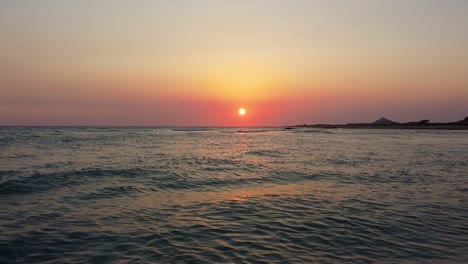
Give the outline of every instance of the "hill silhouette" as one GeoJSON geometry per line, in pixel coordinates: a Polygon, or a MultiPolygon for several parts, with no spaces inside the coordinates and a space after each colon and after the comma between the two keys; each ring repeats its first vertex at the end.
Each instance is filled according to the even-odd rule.
{"type": "Polygon", "coordinates": [[[395,122],[383,117],[377,120],[372,123],[374,125],[391,125],[398,124],[398,122],[395,122]]]}

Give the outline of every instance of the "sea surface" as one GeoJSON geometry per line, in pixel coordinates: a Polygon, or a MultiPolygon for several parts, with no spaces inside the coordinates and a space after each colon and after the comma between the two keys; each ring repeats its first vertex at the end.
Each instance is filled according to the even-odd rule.
{"type": "Polygon", "coordinates": [[[468,263],[468,131],[358,130],[331,130],[264,128],[118,128],[2,127],[0,131],[0,263],[429,263],[468,263]]]}

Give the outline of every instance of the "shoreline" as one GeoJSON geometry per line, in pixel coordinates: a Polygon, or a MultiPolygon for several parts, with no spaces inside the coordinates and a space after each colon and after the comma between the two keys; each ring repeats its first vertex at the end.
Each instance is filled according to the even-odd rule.
{"type": "Polygon", "coordinates": [[[285,129],[294,129],[307,128],[330,129],[391,129],[414,130],[468,130],[468,125],[452,124],[454,125],[448,124],[439,124],[417,125],[407,125],[403,124],[391,125],[382,125],[364,124],[360,125],[356,124],[348,124],[344,125],[340,124],[336,125],[328,124],[318,124],[314,125],[300,125],[285,127],[285,129]]]}

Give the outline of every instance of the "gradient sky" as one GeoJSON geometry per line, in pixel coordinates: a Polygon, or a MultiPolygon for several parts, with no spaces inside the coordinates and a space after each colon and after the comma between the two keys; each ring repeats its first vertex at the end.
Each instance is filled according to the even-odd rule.
{"type": "Polygon", "coordinates": [[[182,0],[126,1],[0,0],[0,125],[218,125],[235,126],[362,122],[373,121],[382,116],[399,121],[427,119],[434,121],[456,121],[468,115],[468,1],[446,0],[350,0],[346,1],[280,0],[182,0]],[[247,108],[247,115],[241,117],[236,113],[241,106],[247,108]]]}

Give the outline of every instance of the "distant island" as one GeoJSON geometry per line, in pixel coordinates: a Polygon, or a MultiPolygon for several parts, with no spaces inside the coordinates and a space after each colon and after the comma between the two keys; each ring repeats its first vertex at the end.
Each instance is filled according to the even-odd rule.
{"type": "Polygon", "coordinates": [[[426,119],[418,121],[402,123],[396,122],[383,117],[371,123],[359,123],[337,124],[319,124],[307,125],[307,124],[292,126],[285,127],[285,129],[308,128],[320,128],[329,129],[338,128],[361,129],[415,129],[438,130],[468,130],[468,117],[466,117],[462,120],[454,122],[440,123],[432,123],[426,119]]]}

